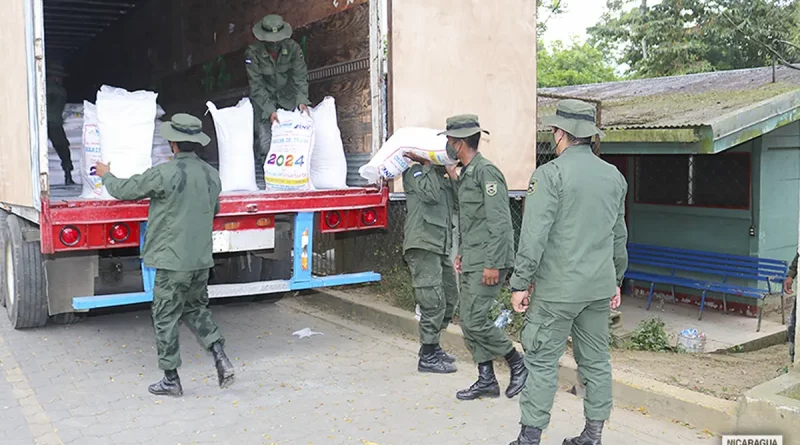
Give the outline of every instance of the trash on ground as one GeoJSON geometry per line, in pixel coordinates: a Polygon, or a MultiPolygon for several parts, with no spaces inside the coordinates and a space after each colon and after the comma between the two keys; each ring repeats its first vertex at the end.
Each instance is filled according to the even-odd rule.
{"type": "Polygon", "coordinates": [[[315,332],[313,331],[309,328],[305,328],[300,330],[293,333],[292,335],[297,336],[301,339],[308,337],[311,337],[315,335],[323,335],[323,333],[319,332],[315,332]]]}

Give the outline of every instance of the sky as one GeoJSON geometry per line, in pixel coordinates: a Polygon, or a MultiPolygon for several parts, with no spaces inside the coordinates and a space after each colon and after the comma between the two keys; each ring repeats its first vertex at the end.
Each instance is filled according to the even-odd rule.
{"type": "MultiPolygon", "coordinates": [[[[605,0],[561,0],[565,5],[565,12],[550,19],[547,23],[547,30],[542,37],[544,44],[548,45],[552,42],[558,40],[565,42],[570,42],[572,38],[576,38],[581,42],[586,41],[586,28],[593,26],[598,22],[604,11],[606,2],[605,0]]],[[[648,6],[661,3],[661,0],[648,0],[648,6]]],[[[628,7],[636,6],[640,4],[638,0],[628,7]]],[[[547,14],[545,11],[541,14],[547,14]]]]}

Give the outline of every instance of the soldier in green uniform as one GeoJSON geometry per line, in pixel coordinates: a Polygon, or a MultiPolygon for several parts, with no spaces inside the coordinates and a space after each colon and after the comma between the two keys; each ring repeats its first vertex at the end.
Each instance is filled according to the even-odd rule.
{"type": "Polygon", "coordinates": [[[625,179],[615,167],[605,162],[592,152],[591,137],[603,135],[595,125],[595,107],[576,99],[558,102],[556,115],[543,118],[543,123],[553,129],[557,158],[535,170],[529,183],[521,234],[511,283],[513,307],[518,312],[528,311],[521,339],[526,352],[525,359],[530,375],[520,400],[522,429],[514,445],[539,445],[543,428],[548,426],[557,386],[558,361],[565,350],[567,339],[571,335],[579,373],[587,392],[584,402],[585,428],[580,436],[564,440],[564,445],[600,445],[604,422],[609,418],[612,406],[609,331],[610,308],[619,305],[619,287],[627,267],[627,233],[624,214],[627,185],[625,179]]]}
{"type": "Polygon", "coordinates": [[[308,75],[306,62],[300,45],[290,38],[292,34],[292,27],[278,15],[267,15],[253,27],[253,32],[258,41],[250,45],[245,52],[245,62],[250,88],[250,97],[254,110],[254,128],[257,144],[255,152],[257,169],[263,166],[263,161],[269,150],[271,139],[271,125],[278,120],[277,109],[293,110],[297,108],[302,112],[308,112],[308,75]]]}
{"type": "Polygon", "coordinates": [[[156,269],[152,309],[156,338],[159,368],[164,370],[164,378],[148,388],[153,395],[182,396],[182,387],[177,370],[181,364],[178,333],[180,320],[186,323],[204,347],[212,353],[218,375],[219,387],[224,388],[233,383],[234,369],[223,349],[224,340],[217,326],[212,319],[207,290],[210,269],[213,265],[212,252],[212,231],[214,215],[220,210],[219,198],[221,183],[217,171],[197,156],[195,152],[200,145],[206,146],[211,139],[202,132],[201,120],[188,114],[176,114],[171,120],[162,124],[160,131],[162,137],[169,141],[175,156],[172,161],[158,165],[128,179],[119,179],[110,172],[110,166],[98,162],[96,169],[109,193],[117,199],[126,200],[150,199],[147,230],[142,253],[145,266],[156,269]]]}
{"type": "Polygon", "coordinates": [[[407,213],[404,230],[404,255],[411,272],[416,301],[420,308],[419,328],[421,345],[418,367],[419,372],[442,373],[456,373],[455,358],[440,348],[440,332],[447,328],[453,316],[458,299],[458,290],[453,265],[450,256],[453,239],[453,216],[455,209],[455,189],[450,179],[445,177],[445,167],[431,165],[430,160],[413,154],[406,154],[408,158],[417,162],[403,173],[403,185],[406,196],[407,213]]]}
{"type": "MultiPolygon", "coordinates": [[[[795,352],[795,332],[797,308],[797,299],[796,297],[787,325],[788,340],[790,349],[790,358],[791,362],[794,362],[795,352]]],[[[784,293],[787,295],[791,295],[793,291],[792,287],[797,276],[798,268],[798,261],[800,258],[800,254],[796,254],[792,262],[789,267],[787,277],[784,282],[784,293]]]]}
{"type": "Polygon", "coordinates": [[[47,68],[46,97],[47,111],[48,136],[61,161],[61,165],[65,176],[65,185],[75,185],[71,173],[73,169],[69,147],[69,143],[63,125],[63,113],[67,100],[67,93],[63,85],[63,79],[67,74],[61,65],[57,64],[49,64],[47,68]]]}
{"type": "Polygon", "coordinates": [[[457,392],[456,397],[461,400],[472,400],[482,397],[497,397],[501,394],[493,367],[493,360],[497,357],[504,357],[510,366],[511,376],[506,392],[508,399],[516,396],[522,390],[527,374],[523,357],[514,347],[507,335],[489,319],[489,313],[513,264],[513,240],[514,234],[510,212],[507,186],[504,176],[496,166],[477,151],[482,132],[489,133],[480,128],[478,116],[473,115],[459,115],[447,119],[444,135],[448,136],[447,152],[450,159],[458,159],[463,166],[457,181],[460,237],[459,252],[455,262],[456,269],[461,275],[459,314],[466,344],[478,366],[478,379],[470,388],[457,392]]]}

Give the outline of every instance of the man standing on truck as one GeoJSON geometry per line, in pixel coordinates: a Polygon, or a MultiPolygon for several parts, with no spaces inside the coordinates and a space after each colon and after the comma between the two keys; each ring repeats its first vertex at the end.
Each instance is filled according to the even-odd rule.
{"type": "Polygon", "coordinates": [[[448,118],[446,122],[447,154],[452,159],[458,159],[463,166],[457,180],[460,234],[459,253],[455,261],[456,271],[461,274],[460,304],[459,315],[466,345],[478,366],[479,376],[477,382],[467,389],[458,392],[456,396],[459,400],[473,400],[482,397],[499,397],[500,391],[493,367],[493,360],[500,355],[506,359],[511,370],[511,379],[505,395],[511,399],[522,391],[527,375],[523,357],[514,347],[507,335],[489,319],[489,313],[513,264],[514,258],[513,242],[514,234],[509,205],[509,199],[505,178],[498,168],[478,152],[481,132],[489,133],[480,128],[478,115],[460,115],[448,118]]]}
{"type": "Polygon", "coordinates": [[[255,152],[257,168],[263,165],[264,159],[268,153],[271,142],[271,125],[278,121],[277,109],[293,110],[297,108],[302,112],[308,113],[308,75],[306,62],[300,45],[290,38],[292,34],[292,27],[278,15],[267,15],[253,27],[253,33],[258,40],[245,50],[245,61],[250,89],[250,97],[254,110],[254,128],[257,144],[255,152]]]}
{"type": "Polygon", "coordinates": [[[96,169],[109,193],[117,199],[130,200],[150,199],[147,230],[142,255],[145,266],[156,269],[152,309],[156,338],[159,368],[164,371],[164,379],[148,387],[150,393],[157,395],[180,396],[183,392],[177,370],[181,364],[178,333],[181,320],[189,326],[203,346],[212,353],[218,374],[219,387],[225,388],[234,382],[234,369],[223,349],[224,340],[212,317],[209,307],[207,287],[210,269],[213,265],[212,252],[213,218],[220,208],[219,198],[221,183],[217,171],[198,157],[195,152],[200,145],[206,146],[211,140],[202,130],[202,122],[197,118],[187,114],[176,114],[171,120],[162,124],[160,131],[163,138],[169,142],[175,157],[171,161],[151,168],[140,175],[135,175],[128,179],[119,179],[110,172],[110,166],[98,162],[96,169]]]}
{"type": "Polygon", "coordinates": [[[591,137],[604,135],[595,125],[596,110],[592,104],[576,100],[564,100],[557,104],[556,115],[542,118],[542,123],[552,128],[557,159],[534,170],[529,184],[521,232],[511,284],[514,311],[527,313],[521,339],[526,352],[525,361],[531,374],[521,395],[521,432],[512,445],[540,445],[542,431],[550,424],[550,415],[558,385],[558,362],[565,350],[567,339],[571,335],[578,371],[586,390],[584,402],[585,428],[579,437],[566,439],[563,445],[600,445],[604,422],[609,418],[612,406],[609,330],[610,309],[619,306],[621,284],[627,265],[625,210],[627,183],[619,171],[592,153],[591,137]],[[529,301],[531,286],[534,294],[529,301]]]}
{"type": "Polygon", "coordinates": [[[421,312],[419,324],[421,347],[419,354],[418,371],[443,374],[456,372],[455,358],[440,348],[440,334],[449,324],[453,316],[458,299],[458,289],[454,270],[450,256],[453,239],[453,214],[455,210],[455,189],[449,178],[445,177],[445,167],[432,166],[429,159],[410,153],[406,157],[417,162],[403,173],[403,184],[406,196],[407,212],[404,230],[404,255],[410,269],[415,296],[421,312]]]}
{"type": "Polygon", "coordinates": [[[75,185],[71,173],[73,169],[69,144],[63,125],[64,124],[63,113],[67,100],[67,93],[63,85],[63,79],[67,74],[62,65],[55,63],[47,65],[46,99],[47,111],[48,137],[60,159],[65,178],[65,185],[75,185]]]}

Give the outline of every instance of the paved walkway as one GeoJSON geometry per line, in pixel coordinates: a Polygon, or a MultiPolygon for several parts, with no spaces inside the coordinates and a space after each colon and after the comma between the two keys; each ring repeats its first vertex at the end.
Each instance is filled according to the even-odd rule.
{"type": "MultiPolygon", "coordinates": [[[[517,400],[458,402],[453,394],[472,383],[476,372],[470,363],[459,363],[460,372],[447,376],[422,375],[416,372],[416,345],[411,341],[356,325],[331,316],[324,320],[303,312],[293,299],[274,304],[240,303],[213,307],[215,316],[228,340],[228,352],[237,369],[237,383],[225,392],[217,388],[211,356],[202,350],[186,328],[182,329],[184,365],[181,372],[185,395],[181,400],[149,396],[145,386],[159,378],[150,318],[147,310],[95,317],[71,327],[51,326],[40,330],[12,331],[4,315],[0,319],[0,441],[4,445],[46,445],[55,444],[98,445],[148,444],[315,445],[507,444],[517,436],[519,412],[517,400]],[[291,332],[308,327],[325,334],[299,340],[291,332]]],[[[603,442],[611,444],[663,445],[718,444],[720,439],[705,438],[700,432],[624,410],[615,410],[603,442]]],[[[560,391],[555,406],[552,425],[543,444],[560,444],[563,437],[580,430],[583,422],[580,399],[560,391]]],[[[507,384],[507,376],[501,376],[501,384],[507,384]]]]}

